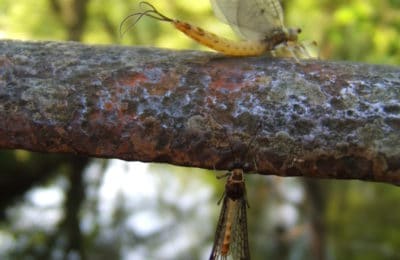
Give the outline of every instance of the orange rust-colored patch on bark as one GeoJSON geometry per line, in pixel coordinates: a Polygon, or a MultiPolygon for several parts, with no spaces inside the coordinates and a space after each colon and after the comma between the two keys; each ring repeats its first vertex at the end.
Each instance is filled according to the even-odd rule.
{"type": "Polygon", "coordinates": [[[112,102],[106,102],[104,105],[105,110],[110,111],[113,109],[114,105],[112,102]]]}
{"type": "Polygon", "coordinates": [[[221,72],[217,71],[212,75],[211,75],[213,79],[209,87],[212,89],[219,89],[221,88],[226,89],[231,91],[238,90],[239,90],[246,87],[247,86],[243,80],[243,76],[238,70],[238,73],[234,72],[233,73],[229,73],[223,72],[225,73],[219,73],[221,72]],[[227,74],[230,77],[226,77],[227,74]],[[221,76],[224,75],[226,76],[221,76]]]}
{"type": "Polygon", "coordinates": [[[171,71],[170,72],[162,74],[157,85],[157,87],[147,89],[149,93],[149,94],[154,95],[163,96],[167,92],[174,89],[178,86],[179,81],[181,77],[182,76],[177,73],[179,72],[171,71]]]}
{"type": "Polygon", "coordinates": [[[241,84],[240,83],[230,82],[229,83],[229,79],[217,79],[219,80],[215,80],[210,84],[210,88],[213,89],[220,89],[220,88],[232,90],[237,90],[242,88],[241,84]]]}
{"type": "Polygon", "coordinates": [[[134,87],[141,85],[143,83],[147,82],[148,80],[147,76],[142,73],[135,72],[133,73],[121,78],[118,83],[124,85],[126,85],[134,87]]]}

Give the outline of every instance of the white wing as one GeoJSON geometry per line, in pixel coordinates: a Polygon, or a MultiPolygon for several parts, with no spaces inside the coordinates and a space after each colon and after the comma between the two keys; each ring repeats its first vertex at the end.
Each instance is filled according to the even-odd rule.
{"type": "Polygon", "coordinates": [[[230,25],[235,31],[239,35],[243,38],[250,40],[262,40],[274,29],[283,27],[283,14],[281,5],[279,0],[211,0],[211,2],[215,15],[222,21],[230,25]]]}

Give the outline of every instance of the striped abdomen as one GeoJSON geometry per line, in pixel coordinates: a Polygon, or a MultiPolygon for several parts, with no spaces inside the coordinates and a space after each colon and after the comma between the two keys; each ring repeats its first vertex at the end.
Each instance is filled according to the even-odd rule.
{"type": "Polygon", "coordinates": [[[212,49],[227,55],[234,56],[257,56],[263,54],[271,49],[265,42],[259,41],[233,41],[210,32],[208,32],[196,26],[192,25],[188,23],[177,20],[173,20],[172,22],[177,29],[184,33],[188,36],[201,44],[206,46],[212,49]]]}
{"type": "Polygon", "coordinates": [[[236,211],[237,203],[239,202],[228,199],[227,204],[227,210],[226,223],[223,236],[223,240],[221,248],[221,256],[226,256],[228,255],[231,242],[232,228],[232,224],[235,220],[236,211]]]}

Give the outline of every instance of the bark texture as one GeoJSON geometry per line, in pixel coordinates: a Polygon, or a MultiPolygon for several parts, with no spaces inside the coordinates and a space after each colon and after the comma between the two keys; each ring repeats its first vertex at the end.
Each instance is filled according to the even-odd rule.
{"type": "Polygon", "coordinates": [[[188,51],[176,51],[148,48],[113,46],[91,46],[68,42],[23,42],[2,40],[0,44],[0,148],[33,150],[34,151],[72,153],[91,156],[167,163],[213,169],[227,169],[239,162],[250,170],[263,174],[368,180],[400,184],[400,68],[396,67],[312,60],[299,62],[265,57],[249,58],[230,58],[211,53],[188,51]]]}

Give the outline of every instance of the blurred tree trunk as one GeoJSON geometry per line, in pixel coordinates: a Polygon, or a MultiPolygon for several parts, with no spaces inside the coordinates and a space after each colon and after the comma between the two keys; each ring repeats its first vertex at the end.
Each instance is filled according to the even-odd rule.
{"type": "Polygon", "coordinates": [[[21,151],[17,152],[5,151],[1,151],[0,156],[0,163],[2,166],[0,177],[0,220],[5,220],[6,214],[6,209],[14,202],[18,201],[26,191],[37,185],[46,181],[60,170],[60,166],[63,165],[68,164],[69,160],[69,156],[65,156],[53,154],[47,154],[33,153],[21,155],[21,151]]]}
{"type": "Polygon", "coordinates": [[[327,197],[327,190],[326,185],[323,185],[320,181],[309,179],[305,179],[304,181],[308,204],[308,212],[310,221],[311,241],[311,250],[314,260],[322,260],[326,259],[326,253],[325,222],[324,224],[325,216],[324,216],[326,205],[327,197]]]}
{"type": "Polygon", "coordinates": [[[64,206],[64,218],[60,224],[61,228],[61,234],[66,236],[67,243],[64,254],[64,259],[68,259],[68,255],[72,253],[79,255],[79,259],[83,260],[86,259],[85,246],[80,226],[81,221],[80,219],[81,207],[85,197],[85,188],[83,178],[84,170],[89,161],[89,158],[76,156],[71,159],[71,169],[68,176],[69,182],[69,187],[66,193],[66,198],[64,206]]]}
{"type": "MultiPolygon", "coordinates": [[[[66,237],[66,246],[64,254],[64,259],[68,259],[72,253],[78,255],[81,260],[86,259],[84,247],[84,243],[80,227],[80,216],[81,206],[85,198],[85,189],[83,184],[84,172],[85,166],[89,163],[89,159],[86,157],[76,156],[71,158],[70,165],[71,169],[68,178],[69,184],[69,188],[66,192],[66,198],[64,206],[64,220],[60,223],[61,227],[60,234],[61,235],[66,237]]],[[[61,20],[65,27],[67,32],[67,40],[72,41],[81,41],[86,24],[87,16],[87,7],[89,3],[89,0],[70,0],[66,1],[60,0],[49,0],[53,10],[61,20]]]]}
{"type": "Polygon", "coordinates": [[[49,0],[51,8],[60,19],[64,25],[66,29],[67,33],[67,40],[72,41],[81,41],[82,36],[85,28],[87,17],[87,7],[89,3],[89,0],[69,0],[65,1],[61,0],[49,0]]]}

